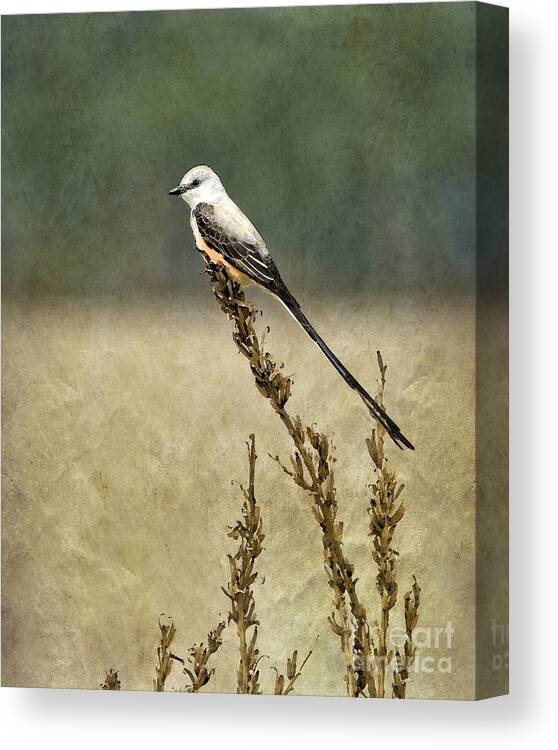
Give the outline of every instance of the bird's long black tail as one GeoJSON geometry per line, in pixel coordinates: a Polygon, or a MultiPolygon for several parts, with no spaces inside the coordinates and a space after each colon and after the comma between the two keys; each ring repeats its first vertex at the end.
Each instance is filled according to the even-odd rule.
{"type": "Polygon", "coordinates": [[[386,431],[397,446],[401,449],[405,447],[414,450],[412,443],[404,436],[399,427],[387,414],[383,407],[365,390],[351,373],[331,350],[306,317],[297,301],[286,288],[275,292],[276,295],[319,348],[349,386],[359,394],[373,417],[386,431]]]}

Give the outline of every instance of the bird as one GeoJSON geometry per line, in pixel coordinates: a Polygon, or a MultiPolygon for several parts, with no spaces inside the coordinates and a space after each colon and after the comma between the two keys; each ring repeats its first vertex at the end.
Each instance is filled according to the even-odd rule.
{"type": "Polygon", "coordinates": [[[372,416],[384,429],[398,447],[414,450],[414,446],[397,425],[388,415],[383,406],[372,397],[334,353],[307,318],[297,300],[289,290],[272,258],[264,240],[253,224],[229,196],[216,172],[206,164],[191,167],[184,175],[177,186],[168,191],[169,195],[181,197],[190,207],[190,223],[197,249],[214,263],[224,266],[231,277],[242,285],[255,284],[261,287],[279,300],[317,346],[350,388],[360,396],[372,416]]]}

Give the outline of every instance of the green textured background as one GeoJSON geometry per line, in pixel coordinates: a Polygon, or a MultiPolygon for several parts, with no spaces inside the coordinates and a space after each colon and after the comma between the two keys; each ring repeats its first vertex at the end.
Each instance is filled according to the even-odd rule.
{"type": "MultiPolygon", "coordinates": [[[[210,164],[266,239],[283,276],[321,333],[365,385],[374,390],[377,348],[388,364],[387,405],[417,447],[415,455],[388,448],[393,466],[406,485],[408,512],[396,535],[401,593],[417,573],[424,593],[419,622],[427,630],[451,622],[456,632],[450,648],[421,644],[420,656],[452,657],[451,672],[420,670],[409,682],[410,697],[471,698],[475,693],[475,21],[474,3],[3,17],[3,593],[3,685],[97,687],[109,667],[119,668],[124,689],[151,689],[159,613],[173,614],[178,630],[176,652],[183,653],[226,613],[227,527],[239,515],[240,494],[230,480],[246,480],[245,440],[254,431],[258,442],[257,490],[267,533],[257,592],[261,651],[282,665],[293,649],[303,652],[321,635],[296,692],[323,695],[344,695],[342,655],[326,620],[331,611],[319,531],[303,497],[267,456],[291,451],[278,421],[254,388],[245,362],[235,351],[228,324],[208,290],[183,204],[166,193],[197,162],[210,164]]],[[[271,328],[269,347],[296,379],[291,409],[336,438],[339,515],[345,523],[345,552],[355,565],[371,622],[378,617],[366,511],[372,472],[364,441],[372,426],[366,412],[292,320],[270,298],[250,290],[271,328]]],[[[218,657],[211,689],[234,692],[238,652],[230,629],[218,657]]],[[[493,360],[505,380],[505,342],[494,342],[493,360]]],[[[262,689],[272,690],[274,673],[262,662],[262,689]]],[[[402,625],[400,601],[392,622],[402,625]]],[[[172,687],[185,684],[175,669],[172,687]]]]}
{"type": "Polygon", "coordinates": [[[191,293],[199,288],[176,203],[165,195],[191,165],[208,162],[221,176],[229,191],[262,230],[289,282],[317,287],[332,274],[340,290],[363,291],[429,289],[435,293],[461,288],[472,279],[471,242],[473,223],[474,5],[444,5],[310,8],[36,16],[3,19],[4,285],[28,294],[136,294],[155,292],[191,293]]]}

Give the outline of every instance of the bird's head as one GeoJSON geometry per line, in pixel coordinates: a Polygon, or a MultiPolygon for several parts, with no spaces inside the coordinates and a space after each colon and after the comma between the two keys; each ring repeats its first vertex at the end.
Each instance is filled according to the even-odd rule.
{"type": "Polygon", "coordinates": [[[226,193],[218,175],[209,167],[205,165],[200,165],[192,168],[183,176],[178,186],[170,190],[168,194],[179,196],[192,208],[201,203],[214,203],[227,194],[226,193]]]}

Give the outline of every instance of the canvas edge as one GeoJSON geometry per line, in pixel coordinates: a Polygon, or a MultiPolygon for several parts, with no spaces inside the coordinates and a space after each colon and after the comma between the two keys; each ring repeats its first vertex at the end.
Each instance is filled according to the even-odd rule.
{"type": "Polygon", "coordinates": [[[508,435],[508,235],[508,208],[509,12],[507,8],[475,2],[476,72],[476,233],[475,462],[476,478],[475,529],[476,562],[475,583],[475,698],[479,700],[507,694],[509,690],[508,639],[509,620],[508,435]]]}

